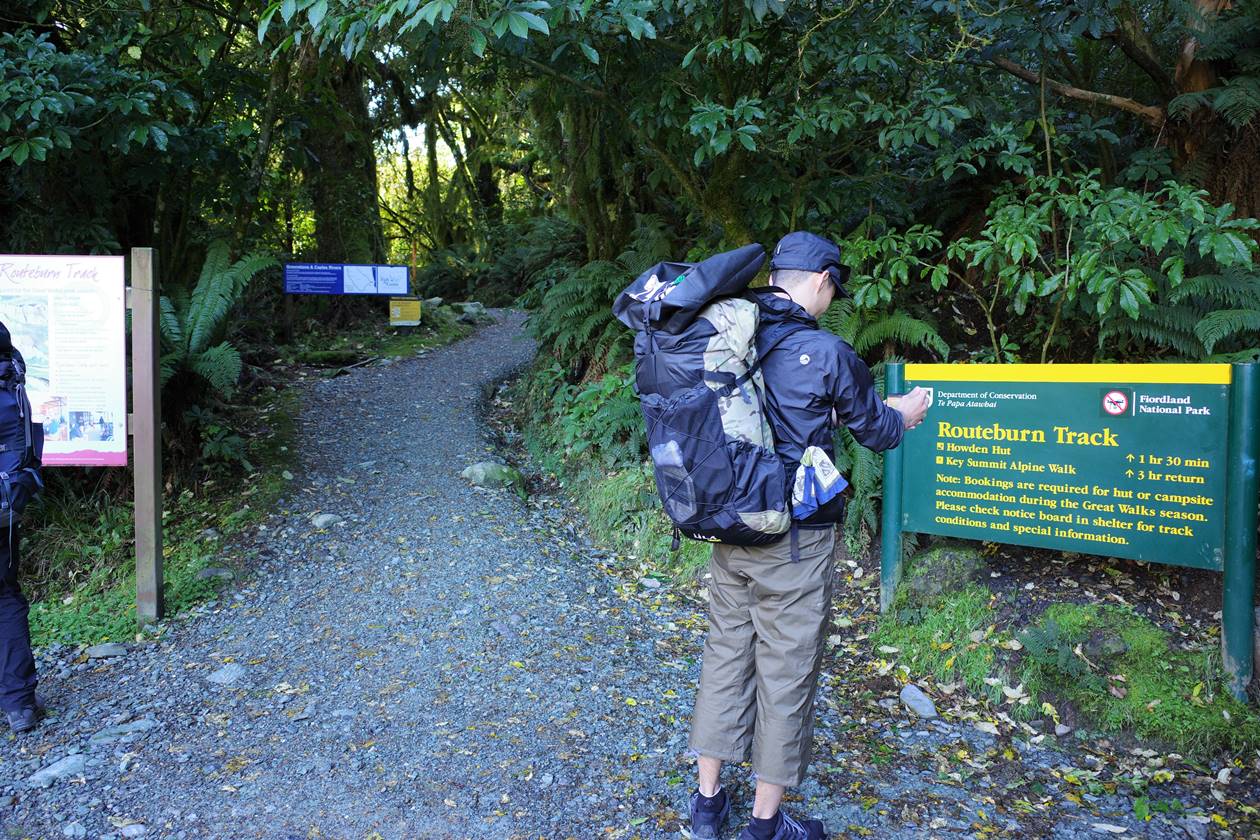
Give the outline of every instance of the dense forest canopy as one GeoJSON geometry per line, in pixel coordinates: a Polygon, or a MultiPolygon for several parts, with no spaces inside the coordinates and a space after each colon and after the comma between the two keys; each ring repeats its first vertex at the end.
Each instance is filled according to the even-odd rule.
{"type": "Polygon", "coordinates": [[[855,296],[824,319],[875,362],[892,355],[950,359],[1052,361],[1251,358],[1260,344],[1260,280],[1254,268],[1260,188],[1260,4],[1212,0],[1119,0],[824,2],[649,0],[277,0],[261,8],[241,0],[17,0],[0,18],[0,241],[14,252],[115,252],[141,244],[159,248],[174,327],[201,283],[225,302],[195,348],[168,331],[169,375],[185,384],[231,380],[314,316],[335,326],[368,310],[314,300],[284,314],[274,264],[287,259],[412,262],[418,292],[540,306],[535,329],[573,381],[589,381],[625,361],[625,337],[607,314],[611,294],[646,264],[811,229],[842,240],[855,296]]]}

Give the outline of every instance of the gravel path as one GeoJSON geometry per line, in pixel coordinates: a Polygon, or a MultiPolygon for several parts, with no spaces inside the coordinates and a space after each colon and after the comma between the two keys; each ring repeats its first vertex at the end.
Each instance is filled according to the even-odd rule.
{"type": "MultiPolygon", "coordinates": [[[[0,823],[12,837],[329,838],[679,838],[679,809],[692,785],[684,743],[704,624],[701,604],[684,594],[624,571],[586,543],[559,500],[470,488],[458,472],[492,451],[474,409],[487,387],[529,360],[519,314],[499,313],[500,321],[461,343],[409,360],[311,384],[300,434],[305,463],[290,495],[254,538],[259,550],[255,576],[169,625],[160,642],[129,646],[122,657],[89,660],[79,650],[47,650],[41,657],[42,690],[56,713],[34,736],[0,739],[0,823]],[[312,525],[319,513],[343,520],[322,529],[312,525]]],[[[959,723],[923,725],[891,704],[845,696],[842,675],[827,673],[821,693],[820,757],[800,793],[840,836],[913,837],[1078,836],[1104,822],[1133,836],[1207,837],[1206,818],[1161,815],[1145,825],[1133,818],[1130,798],[1112,793],[1064,797],[1060,753],[1017,741],[1013,746],[959,723]],[[1015,785],[1001,767],[1031,779],[1015,785]]],[[[746,773],[729,778],[739,802],[750,793],[746,773]]]]}

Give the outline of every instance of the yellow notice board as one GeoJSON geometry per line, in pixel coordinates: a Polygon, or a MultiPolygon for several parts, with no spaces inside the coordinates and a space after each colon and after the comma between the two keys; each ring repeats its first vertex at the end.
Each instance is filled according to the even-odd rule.
{"type": "Polygon", "coordinates": [[[419,298],[390,298],[390,326],[418,326],[421,322],[421,313],[422,305],[419,298]]]}

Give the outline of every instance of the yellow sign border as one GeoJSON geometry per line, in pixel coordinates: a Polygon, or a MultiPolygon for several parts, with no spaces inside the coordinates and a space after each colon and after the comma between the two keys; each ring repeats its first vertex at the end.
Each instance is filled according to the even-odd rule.
{"type": "Polygon", "coordinates": [[[904,369],[907,381],[1002,382],[1057,382],[1113,384],[1196,384],[1227,385],[1231,384],[1231,365],[1222,363],[1200,364],[932,364],[906,363],[904,369]]]}

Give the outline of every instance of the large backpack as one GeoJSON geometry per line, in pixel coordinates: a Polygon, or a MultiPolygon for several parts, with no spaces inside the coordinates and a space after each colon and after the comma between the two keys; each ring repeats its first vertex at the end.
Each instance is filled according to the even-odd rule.
{"type": "Polygon", "coordinates": [[[644,272],[617,297],[612,312],[623,323],[635,331],[636,379],[658,491],[676,531],[694,539],[746,546],[775,542],[790,530],[792,520],[784,464],[775,452],[773,434],[766,418],[763,382],[755,342],[760,310],[754,299],[742,295],[766,258],[763,247],[753,244],[696,263],[662,262],[644,272]]]}
{"type": "Polygon", "coordinates": [[[0,322],[0,528],[10,529],[29,501],[43,486],[40,474],[44,437],[42,424],[33,422],[31,405],[25,389],[26,368],[22,355],[12,345],[9,330],[0,322]]]}

